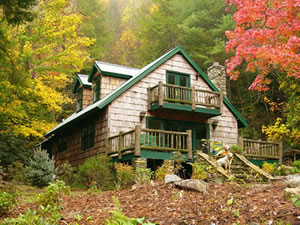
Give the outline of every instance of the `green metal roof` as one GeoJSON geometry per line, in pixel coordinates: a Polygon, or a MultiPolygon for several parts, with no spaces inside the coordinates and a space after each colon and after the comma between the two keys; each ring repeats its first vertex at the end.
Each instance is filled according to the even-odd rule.
{"type": "Polygon", "coordinates": [[[88,77],[90,76],[82,74],[77,74],[77,78],[73,87],[72,92],[75,94],[78,87],[78,86],[82,85],[83,87],[90,88],[92,87],[92,83],[88,81],[88,77]]]}
{"type": "Polygon", "coordinates": [[[139,74],[140,69],[126,66],[108,63],[100,61],[95,61],[88,79],[89,82],[92,82],[93,76],[96,70],[100,73],[105,75],[110,76],[122,78],[129,79],[138,74],[139,74]]]}
{"type": "MultiPolygon", "coordinates": [[[[77,113],[75,113],[65,120],[60,124],[45,135],[48,136],[52,134],[56,131],[72,121],[78,120],[85,116],[91,111],[99,110],[102,109],[127,90],[154,70],[159,66],[176,54],[181,54],[185,57],[188,62],[201,76],[208,85],[215,91],[219,91],[217,87],[210,81],[206,75],[201,69],[190,57],[183,49],[180,45],[176,47],[155,60],[141,69],[140,69],[138,74],[134,76],[112,92],[104,98],[98,101],[82,110],[77,113]]],[[[228,100],[225,96],[223,99],[224,104],[228,107],[235,116],[238,122],[238,127],[240,128],[244,127],[248,125],[247,121],[242,116],[228,100]]],[[[89,79],[92,79],[90,74],[89,79]]],[[[95,62],[93,68],[95,68],[95,62]]]]}

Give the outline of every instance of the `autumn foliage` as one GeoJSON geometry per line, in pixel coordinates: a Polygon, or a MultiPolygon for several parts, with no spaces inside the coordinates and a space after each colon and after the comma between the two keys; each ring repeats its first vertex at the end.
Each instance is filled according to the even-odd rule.
{"type": "Polygon", "coordinates": [[[300,0],[227,0],[228,6],[235,6],[237,10],[234,15],[234,20],[236,23],[236,27],[234,31],[227,31],[226,35],[229,40],[226,44],[226,52],[234,51],[235,55],[231,59],[227,61],[227,71],[232,79],[237,79],[239,75],[237,68],[244,60],[247,64],[247,71],[259,72],[256,78],[249,88],[251,90],[265,91],[268,90],[268,86],[271,82],[271,74],[277,76],[281,72],[285,72],[287,77],[291,77],[300,78],[300,56],[299,58],[300,42],[299,34],[300,28],[300,0]]]}

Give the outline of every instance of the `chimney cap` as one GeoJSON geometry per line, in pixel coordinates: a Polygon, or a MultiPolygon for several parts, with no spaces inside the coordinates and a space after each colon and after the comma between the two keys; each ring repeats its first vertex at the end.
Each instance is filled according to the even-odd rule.
{"type": "Polygon", "coordinates": [[[213,66],[220,66],[219,62],[213,62],[213,66]]]}

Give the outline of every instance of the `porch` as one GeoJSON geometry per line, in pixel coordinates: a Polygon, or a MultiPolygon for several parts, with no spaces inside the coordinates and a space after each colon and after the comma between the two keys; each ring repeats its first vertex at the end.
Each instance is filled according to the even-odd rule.
{"type": "Polygon", "coordinates": [[[188,160],[193,160],[192,147],[192,131],[188,130],[185,132],[180,132],[170,131],[151,129],[142,128],[138,125],[133,129],[126,132],[121,132],[117,135],[112,136],[106,139],[106,154],[114,160],[120,160],[124,161],[139,157],[143,158],[156,159],[171,159],[173,152],[179,152],[188,160]]]}
{"type": "Polygon", "coordinates": [[[192,112],[201,114],[202,118],[208,118],[216,116],[221,115],[222,111],[223,101],[223,96],[222,92],[218,92],[201,89],[197,89],[194,87],[189,87],[181,86],[170,84],[164,84],[161,80],[157,85],[148,89],[148,110],[180,110],[192,112]]]}

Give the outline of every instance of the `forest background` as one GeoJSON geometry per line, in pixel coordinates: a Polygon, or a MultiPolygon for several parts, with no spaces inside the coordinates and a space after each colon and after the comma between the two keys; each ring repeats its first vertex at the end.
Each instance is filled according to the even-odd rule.
{"type": "Polygon", "coordinates": [[[1,164],[7,165],[16,160],[25,162],[31,148],[43,140],[44,134],[75,111],[74,96],[71,91],[77,72],[89,74],[93,61],[97,60],[140,68],[180,44],[204,71],[216,61],[226,66],[228,74],[227,87],[228,98],[246,119],[250,126],[240,129],[240,135],[246,138],[278,141],[282,140],[293,148],[299,148],[300,124],[299,69],[300,65],[299,52],[300,40],[298,36],[300,31],[299,12],[300,3],[296,0],[270,0],[258,1],[220,0],[192,0],[188,1],[176,0],[12,0],[0,2],[0,154],[1,164]]]}

